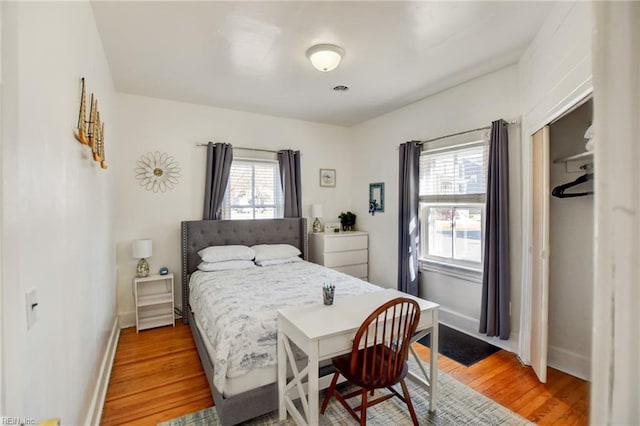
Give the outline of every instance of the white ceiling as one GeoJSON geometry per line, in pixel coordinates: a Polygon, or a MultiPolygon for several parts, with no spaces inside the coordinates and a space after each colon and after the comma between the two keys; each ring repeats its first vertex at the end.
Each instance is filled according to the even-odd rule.
{"type": "Polygon", "coordinates": [[[92,5],[117,90],[121,92],[346,126],[356,124],[416,101],[436,92],[516,62],[536,33],[553,5],[548,2],[353,2],[301,1],[279,2],[162,2],[94,1],[92,5]],[[346,52],[341,65],[333,72],[321,73],[311,66],[305,55],[307,49],[317,43],[330,43],[340,45],[346,52]],[[334,92],[332,86],[347,85],[351,89],[346,92],[334,92]]]}

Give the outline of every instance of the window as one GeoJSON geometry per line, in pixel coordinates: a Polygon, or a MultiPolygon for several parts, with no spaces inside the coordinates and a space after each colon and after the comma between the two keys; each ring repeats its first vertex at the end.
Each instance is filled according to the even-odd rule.
{"type": "Polygon", "coordinates": [[[473,142],[456,143],[441,141],[436,145],[425,146],[420,157],[419,169],[420,189],[419,187],[421,240],[420,247],[420,258],[424,261],[475,270],[481,270],[483,252],[484,217],[486,185],[486,168],[488,150],[486,141],[476,137],[473,142]]]}
{"type": "Polygon", "coordinates": [[[234,159],[231,168],[229,181],[225,195],[222,215],[223,219],[267,219],[283,217],[284,206],[278,161],[234,159]]]}

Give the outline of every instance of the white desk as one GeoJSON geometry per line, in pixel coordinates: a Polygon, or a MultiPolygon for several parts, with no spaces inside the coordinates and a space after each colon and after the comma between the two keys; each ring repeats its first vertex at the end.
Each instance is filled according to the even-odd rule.
{"type": "MultiPolygon", "coordinates": [[[[330,306],[319,304],[282,309],[278,311],[278,374],[279,414],[280,420],[285,420],[289,411],[297,424],[318,425],[319,417],[319,390],[328,386],[328,379],[320,387],[319,372],[319,362],[351,351],[356,331],[367,317],[379,306],[396,297],[411,297],[396,290],[387,289],[382,291],[353,296],[341,297],[337,295],[334,304],[330,306]],[[307,354],[308,358],[307,364],[301,371],[296,367],[290,341],[307,354]],[[303,413],[297,409],[293,401],[300,397],[303,413]],[[294,376],[287,382],[287,365],[291,367],[294,376]]],[[[437,398],[438,305],[423,299],[412,297],[420,304],[421,318],[413,341],[431,333],[431,356],[429,374],[412,346],[411,351],[422,372],[422,377],[411,371],[407,375],[430,394],[430,411],[435,411],[437,398]]]]}

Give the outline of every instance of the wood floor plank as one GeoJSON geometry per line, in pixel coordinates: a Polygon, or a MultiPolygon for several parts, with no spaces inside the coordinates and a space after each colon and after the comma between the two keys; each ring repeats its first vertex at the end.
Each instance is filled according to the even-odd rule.
{"type": "Polygon", "coordinates": [[[150,393],[146,393],[143,400],[138,396],[121,398],[112,402],[115,414],[111,415],[112,420],[120,424],[127,424],[135,420],[147,418],[152,416],[157,413],[180,408],[194,401],[204,400],[211,397],[207,388],[201,388],[194,391],[191,389],[181,389],[165,386],[150,393]]]}
{"type": "MultiPolygon", "coordinates": [[[[506,396],[513,390],[512,386],[517,383],[520,383],[527,380],[528,374],[526,369],[522,368],[516,369],[510,368],[503,371],[498,375],[494,377],[493,383],[487,381],[482,384],[487,386],[485,388],[484,394],[497,401],[506,396]]],[[[481,391],[484,388],[478,387],[477,389],[481,391]]],[[[534,382],[531,386],[535,385],[534,382]]]]}
{"type": "MultiPolygon", "coordinates": [[[[213,406],[207,381],[198,356],[189,327],[177,321],[175,327],[164,327],[136,333],[134,328],[125,329],[121,332],[101,422],[104,426],[134,425],[148,426],[213,406]]],[[[588,425],[589,383],[554,369],[548,368],[548,380],[546,384],[539,383],[532,369],[522,366],[514,354],[504,351],[499,351],[469,367],[438,354],[439,370],[444,372],[531,421],[546,425],[588,425]]],[[[419,344],[413,345],[421,359],[430,360],[430,349],[419,344]]]]}
{"type": "Polygon", "coordinates": [[[122,366],[118,368],[110,381],[110,387],[112,387],[112,393],[107,398],[117,395],[126,395],[139,393],[162,386],[170,385],[179,381],[202,375],[202,369],[198,362],[198,359],[193,357],[193,352],[184,351],[182,352],[169,354],[164,357],[156,357],[152,359],[144,361],[138,364],[132,363],[122,366]]]}
{"type": "Polygon", "coordinates": [[[500,389],[496,389],[495,392],[488,392],[486,395],[502,405],[508,406],[521,395],[527,392],[533,388],[539,383],[536,377],[527,370],[529,369],[520,368],[519,374],[514,374],[513,379],[503,385],[505,386],[500,389]]]}
{"type": "Polygon", "coordinates": [[[522,415],[534,423],[540,422],[557,403],[557,401],[554,396],[558,389],[572,381],[572,377],[568,375],[565,375],[560,377],[556,380],[550,380],[543,386],[544,390],[537,395],[524,405],[522,409],[517,411],[522,415]]]}
{"type": "Polygon", "coordinates": [[[109,426],[126,425],[151,425],[212,406],[213,403],[207,381],[200,363],[196,349],[188,327],[180,322],[174,327],[164,327],[136,333],[134,328],[122,329],[115,358],[104,408],[101,424],[109,426]]]}

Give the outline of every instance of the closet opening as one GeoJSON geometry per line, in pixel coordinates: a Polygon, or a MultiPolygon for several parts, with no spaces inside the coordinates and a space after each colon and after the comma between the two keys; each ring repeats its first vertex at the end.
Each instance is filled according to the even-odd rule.
{"type": "Polygon", "coordinates": [[[533,221],[532,268],[532,296],[531,363],[541,381],[546,382],[546,365],[589,381],[591,362],[591,337],[594,272],[594,213],[593,178],[597,171],[593,170],[593,148],[596,141],[593,137],[593,100],[588,98],[535,134],[533,139],[532,188],[533,221]]]}

